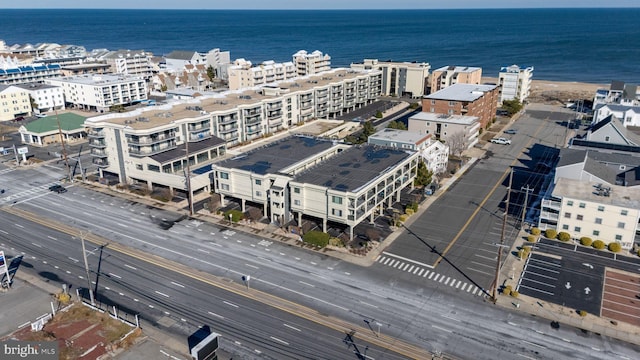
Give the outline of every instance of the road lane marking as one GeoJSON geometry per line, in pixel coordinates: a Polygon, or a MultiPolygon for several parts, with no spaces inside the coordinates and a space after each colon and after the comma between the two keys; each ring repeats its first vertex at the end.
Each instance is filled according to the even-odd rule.
{"type": "Polygon", "coordinates": [[[223,301],[223,303],[224,303],[235,308],[239,308],[239,306],[230,302],[226,301],[223,301]]]}
{"type": "Polygon", "coordinates": [[[157,291],[155,291],[156,294],[169,298],[170,296],[164,293],[157,291]]]}
{"type": "Polygon", "coordinates": [[[137,270],[137,268],[127,264],[124,265],[124,266],[133,270],[137,270]]]}
{"type": "Polygon", "coordinates": [[[50,236],[48,236],[46,237],[52,240],[57,241],[57,238],[50,236]]]}
{"type": "Polygon", "coordinates": [[[397,258],[405,261],[410,262],[417,265],[422,266],[429,268],[433,268],[433,267],[427,264],[423,263],[407,258],[397,255],[384,251],[383,254],[397,258]]]}
{"type": "Polygon", "coordinates": [[[246,264],[245,262],[245,266],[256,269],[259,269],[259,267],[249,264],[246,264]]]}
{"type": "Polygon", "coordinates": [[[130,226],[127,225],[122,223],[118,223],[119,226],[127,228],[130,226]]]}
{"type": "Polygon", "coordinates": [[[292,326],[285,323],[283,325],[286,327],[296,331],[301,332],[301,330],[297,328],[292,326]]]}
{"type": "Polygon", "coordinates": [[[434,275],[436,274],[433,272],[432,271],[428,278],[429,279],[431,279],[433,276],[434,275]]]}
{"type": "Polygon", "coordinates": [[[79,260],[72,257],[67,257],[74,262],[77,262],[75,263],[79,262],[79,260]]]}
{"type": "Polygon", "coordinates": [[[123,278],[120,276],[112,273],[108,273],[108,275],[111,275],[109,276],[114,277],[119,279],[123,278]]]}
{"type": "Polygon", "coordinates": [[[8,232],[5,231],[0,229],[0,233],[1,232],[6,235],[8,235],[8,232]]]}
{"type": "Polygon", "coordinates": [[[24,226],[16,223],[14,225],[17,227],[24,228],[24,226]]]}
{"type": "Polygon", "coordinates": [[[452,333],[453,331],[440,327],[436,325],[432,325],[433,328],[449,333],[452,333]]]}
{"type": "Polygon", "coordinates": [[[518,353],[517,355],[527,359],[533,360],[537,360],[536,359],[523,354],[518,353]]]}
{"type": "Polygon", "coordinates": [[[419,271],[418,276],[421,276],[425,270],[426,269],[420,269],[420,273],[419,271]]]}
{"type": "Polygon", "coordinates": [[[210,252],[206,250],[198,248],[197,251],[208,254],[210,254],[210,252]]]}
{"type": "Polygon", "coordinates": [[[172,284],[179,287],[184,288],[185,288],[185,286],[179,283],[171,281],[171,285],[172,284]]]}
{"type": "Polygon", "coordinates": [[[447,315],[446,314],[442,314],[441,316],[450,320],[457,321],[455,322],[460,322],[462,321],[458,319],[447,315]]]}
{"type": "Polygon", "coordinates": [[[378,306],[362,301],[360,301],[361,304],[371,307],[375,308],[379,308],[378,306]]]}
{"type": "Polygon", "coordinates": [[[307,283],[303,281],[300,281],[298,282],[304,285],[306,285],[310,287],[315,287],[315,285],[307,283]]]}
{"type": "Polygon", "coordinates": [[[32,242],[33,245],[37,247],[42,248],[42,245],[32,242]]]}
{"type": "Polygon", "coordinates": [[[222,319],[224,319],[224,317],[218,314],[214,313],[210,311],[207,313],[215,317],[222,319]]]}
{"type": "Polygon", "coordinates": [[[285,345],[289,345],[289,343],[285,341],[275,337],[271,336],[270,338],[277,342],[281,343],[285,345]]]}

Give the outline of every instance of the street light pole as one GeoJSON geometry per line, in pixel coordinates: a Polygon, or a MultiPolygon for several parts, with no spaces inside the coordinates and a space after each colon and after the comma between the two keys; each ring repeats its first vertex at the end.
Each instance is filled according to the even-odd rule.
{"type": "Polygon", "coordinates": [[[86,274],[88,286],[88,289],[90,297],[91,305],[95,307],[95,300],[92,288],[89,269],[88,262],[86,254],[85,241],[84,236],[85,238],[85,234],[82,232],[80,232],[80,237],[82,246],[82,250],[85,267],[86,274]]]}
{"type": "Polygon", "coordinates": [[[505,210],[504,214],[501,234],[500,245],[497,247],[498,249],[495,277],[493,287],[492,295],[494,303],[497,301],[497,291],[499,280],[499,274],[504,243],[508,213],[510,197],[510,193],[512,184],[513,170],[510,171],[509,184],[507,190],[507,196],[505,206],[505,210]]]}
{"type": "Polygon", "coordinates": [[[533,191],[534,189],[535,188],[530,188],[528,184],[527,183],[526,187],[520,187],[522,188],[520,189],[525,191],[525,196],[524,205],[522,211],[521,223],[520,227],[521,229],[524,228],[525,215],[527,210],[528,198],[529,191],[533,191]]]}

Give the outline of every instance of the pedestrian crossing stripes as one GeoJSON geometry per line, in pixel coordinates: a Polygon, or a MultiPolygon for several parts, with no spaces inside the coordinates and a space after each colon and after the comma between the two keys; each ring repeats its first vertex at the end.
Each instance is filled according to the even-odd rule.
{"type": "Polygon", "coordinates": [[[5,174],[13,171],[16,169],[11,168],[8,168],[0,170],[0,175],[3,174],[5,174]]]}
{"type": "Polygon", "coordinates": [[[2,195],[6,195],[4,197],[0,197],[0,204],[15,202],[25,199],[32,198],[36,196],[47,194],[50,186],[60,183],[54,182],[38,186],[16,193],[9,193],[9,190],[2,195]]]}
{"type": "Polygon", "coordinates": [[[391,267],[398,270],[404,271],[417,276],[439,283],[476,296],[483,296],[484,292],[475,285],[434,272],[433,269],[425,265],[425,267],[407,262],[402,260],[409,260],[387,253],[383,253],[377,257],[376,262],[383,265],[391,267]]]}

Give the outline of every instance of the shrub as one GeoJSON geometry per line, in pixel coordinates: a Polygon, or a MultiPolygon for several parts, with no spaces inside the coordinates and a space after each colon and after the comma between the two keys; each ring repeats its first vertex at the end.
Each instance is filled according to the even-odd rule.
{"type": "Polygon", "coordinates": [[[511,296],[515,298],[517,298],[519,294],[519,292],[514,290],[514,291],[511,292],[511,296]]]}
{"type": "Polygon", "coordinates": [[[231,215],[231,221],[235,223],[236,223],[244,218],[244,214],[241,211],[236,209],[231,209],[233,210],[227,210],[223,215],[225,220],[229,220],[229,216],[231,215]]]}
{"type": "Polygon", "coordinates": [[[533,228],[531,228],[530,232],[532,235],[536,235],[536,236],[541,234],[541,230],[539,228],[535,227],[533,228]]]}
{"type": "Polygon", "coordinates": [[[591,238],[587,237],[581,237],[580,239],[580,243],[584,246],[591,246],[593,242],[593,240],[591,238]]]}
{"type": "Polygon", "coordinates": [[[527,241],[530,242],[535,242],[536,240],[536,236],[532,235],[528,235],[527,237],[527,241]]]}
{"type": "Polygon", "coordinates": [[[592,246],[593,248],[601,250],[605,248],[606,245],[605,244],[602,240],[595,240],[592,244],[592,246]]]}
{"type": "Polygon", "coordinates": [[[381,111],[377,111],[375,115],[375,117],[379,119],[383,117],[383,113],[381,111]]]}
{"type": "Polygon", "coordinates": [[[329,239],[329,245],[336,247],[340,247],[341,248],[345,246],[343,242],[340,238],[333,237],[329,239]]]}
{"type": "Polygon", "coordinates": [[[555,239],[557,235],[557,231],[553,229],[548,229],[546,230],[545,231],[545,237],[549,238],[550,239],[555,239]]]}
{"type": "Polygon", "coordinates": [[[326,233],[319,231],[313,230],[308,232],[303,235],[303,242],[322,248],[327,246],[329,243],[330,235],[326,233]]]}
{"type": "Polygon", "coordinates": [[[418,203],[414,202],[413,202],[408,205],[407,204],[407,209],[410,209],[414,211],[414,213],[418,211],[419,206],[418,203]]]}
{"type": "Polygon", "coordinates": [[[407,214],[403,214],[401,215],[400,215],[398,219],[399,221],[405,223],[409,216],[407,214]]]}
{"type": "Polygon", "coordinates": [[[640,256],[640,248],[637,252],[637,255],[640,256]]]}
{"type": "Polygon", "coordinates": [[[570,240],[571,239],[571,235],[569,233],[565,232],[560,232],[557,236],[559,240],[565,242],[570,240]]]}
{"type": "Polygon", "coordinates": [[[609,251],[613,252],[617,252],[616,253],[621,251],[621,244],[617,242],[612,242],[608,244],[608,247],[609,251]]]}
{"type": "Polygon", "coordinates": [[[409,208],[408,207],[405,211],[405,214],[409,216],[413,215],[414,214],[414,210],[409,208]]]}
{"type": "Polygon", "coordinates": [[[508,296],[511,295],[512,289],[511,285],[509,285],[505,286],[502,290],[502,292],[503,294],[508,296]]]}
{"type": "Polygon", "coordinates": [[[579,310],[578,313],[581,317],[586,317],[587,313],[585,310],[579,310]]]}

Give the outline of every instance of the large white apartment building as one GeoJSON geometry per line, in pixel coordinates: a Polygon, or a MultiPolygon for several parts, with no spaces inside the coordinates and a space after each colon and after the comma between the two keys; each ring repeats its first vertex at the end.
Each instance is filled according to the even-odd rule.
{"type": "Polygon", "coordinates": [[[123,75],[103,74],[101,75],[84,75],[72,76],[46,80],[46,84],[57,86],[62,88],[65,96],[65,103],[85,110],[103,112],[108,111],[111,106],[116,105],[124,105],[147,99],[148,90],[146,82],[142,77],[137,76],[123,75]]]}
{"type": "Polygon", "coordinates": [[[45,84],[33,83],[32,84],[16,85],[26,91],[32,99],[36,107],[31,110],[35,113],[43,113],[54,110],[65,110],[65,104],[63,89],[59,87],[45,84]]]}
{"type": "Polygon", "coordinates": [[[322,231],[327,231],[329,222],[348,225],[350,238],[354,236],[353,228],[366,218],[373,222],[374,212],[379,211],[400,200],[400,193],[403,188],[411,186],[416,175],[419,154],[415,152],[371,145],[355,146],[303,136],[293,136],[225,161],[213,163],[214,190],[221,195],[223,205],[227,198],[239,199],[244,212],[247,202],[262,205],[264,214],[274,222],[284,225],[295,218],[300,225],[304,216],[322,219],[322,231]]]}
{"type": "Polygon", "coordinates": [[[406,149],[418,152],[426,166],[426,168],[434,174],[438,174],[446,171],[449,153],[449,146],[439,141],[431,134],[427,134],[405,130],[385,128],[368,137],[368,143],[372,145],[384,146],[401,149],[406,149]]]}
{"type": "Polygon", "coordinates": [[[433,71],[430,78],[429,87],[430,93],[434,93],[452,85],[460,83],[461,84],[473,84],[477,85],[481,83],[482,75],[482,68],[478,67],[458,66],[444,66],[433,71]]]}
{"type": "Polygon", "coordinates": [[[59,77],[61,74],[61,66],[58,64],[46,64],[34,63],[34,64],[12,67],[0,67],[0,85],[13,85],[31,83],[39,83],[43,82],[47,79],[59,77]]]}
{"type": "Polygon", "coordinates": [[[534,67],[532,66],[521,67],[517,65],[507,66],[501,67],[499,74],[500,96],[500,102],[507,100],[519,99],[521,102],[527,99],[530,94],[531,83],[534,69],[534,67]]]}
{"type": "Polygon", "coordinates": [[[112,72],[115,73],[126,75],[140,76],[147,80],[151,78],[153,74],[153,67],[151,61],[153,54],[142,50],[119,50],[117,51],[112,51],[102,56],[100,59],[106,62],[110,67],[112,72]]]}
{"type": "Polygon", "coordinates": [[[382,82],[382,94],[386,96],[409,96],[415,98],[419,98],[426,94],[426,90],[429,77],[430,64],[425,62],[405,62],[379,61],[376,59],[364,59],[363,63],[352,63],[350,68],[358,70],[367,70],[374,69],[381,70],[383,75],[382,82]]]}
{"type": "Polygon", "coordinates": [[[478,117],[461,115],[451,115],[425,112],[422,112],[410,117],[408,121],[408,130],[412,132],[416,132],[420,134],[429,134],[443,140],[449,147],[450,151],[467,149],[471,148],[478,142],[481,125],[478,117]],[[461,143],[453,145],[457,142],[461,143]]]}
{"type": "Polygon", "coordinates": [[[297,74],[296,68],[293,62],[277,63],[273,61],[266,61],[257,66],[252,66],[251,62],[244,59],[236,59],[233,65],[228,68],[228,85],[230,90],[236,90],[259,86],[296,78],[297,74]]]}
{"type": "Polygon", "coordinates": [[[320,51],[316,50],[310,53],[304,50],[300,50],[293,55],[293,62],[297,70],[297,75],[300,76],[317,74],[331,69],[331,58],[328,54],[324,54],[320,51]]]}
{"type": "MultiPolygon", "coordinates": [[[[179,182],[177,177],[183,176],[184,166],[180,165],[186,149],[185,142],[188,138],[194,145],[189,144],[189,152],[195,154],[192,166],[201,168],[220,154],[225,144],[230,146],[260,138],[316,118],[332,118],[370,103],[380,95],[381,75],[379,71],[357,72],[345,69],[335,69],[320,75],[298,78],[292,81],[281,82],[278,87],[266,87],[241,91],[230,91],[207,97],[203,96],[192,100],[139,109],[126,113],[116,113],[93,117],[86,120],[95,163],[100,167],[101,177],[115,177],[122,183],[143,182],[184,190],[184,176],[179,182]]],[[[199,190],[209,186],[205,177],[194,182],[194,189],[199,190]]]]}
{"type": "Polygon", "coordinates": [[[28,91],[17,86],[0,85],[0,121],[4,121],[13,120],[15,117],[29,115],[32,113],[31,105],[28,91]]]}
{"type": "Polygon", "coordinates": [[[602,240],[607,244],[613,242],[619,242],[623,249],[631,249],[635,241],[640,215],[640,189],[636,187],[628,187],[613,185],[605,185],[601,183],[590,181],[583,181],[566,178],[559,178],[555,184],[551,198],[543,200],[543,210],[541,218],[541,228],[548,227],[548,222],[553,221],[557,230],[567,232],[574,238],[589,237],[595,240],[602,240]]]}

